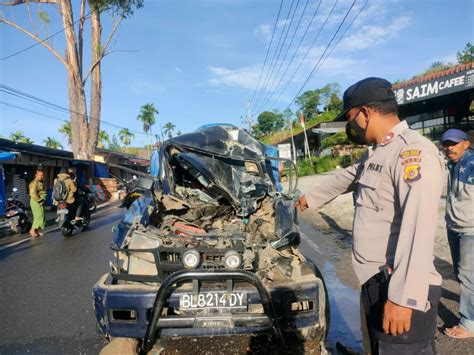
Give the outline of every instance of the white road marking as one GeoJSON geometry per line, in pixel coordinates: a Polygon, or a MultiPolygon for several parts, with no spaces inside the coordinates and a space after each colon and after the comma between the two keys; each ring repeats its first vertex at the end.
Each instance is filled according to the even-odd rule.
{"type": "MultiPolygon", "coordinates": [[[[13,242],[4,246],[0,247],[0,251],[2,251],[9,248],[26,242],[34,239],[36,239],[32,237],[28,237],[19,241],[13,242]]],[[[101,209],[93,214],[91,219],[95,219],[96,216],[103,213],[111,210],[117,207],[118,206],[114,206],[109,208],[103,209],[101,209]]],[[[46,234],[60,230],[60,227],[53,227],[53,228],[45,230],[46,234]]]]}
{"type": "Polygon", "coordinates": [[[302,240],[303,238],[318,254],[322,254],[319,248],[315,242],[308,237],[305,233],[301,233],[302,240]]]}

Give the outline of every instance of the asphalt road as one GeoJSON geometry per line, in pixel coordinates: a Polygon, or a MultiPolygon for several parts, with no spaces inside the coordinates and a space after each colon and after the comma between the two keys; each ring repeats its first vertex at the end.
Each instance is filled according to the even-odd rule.
{"type": "Polygon", "coordinates": [[[92,288],[96,280],[104,273],[108,271],[108,261],[112,254],[108,246],[111,241],[111,229],[121,218],[123,210],[115,208],[98,212],[94,217],[88,229],[69,238],[63,238],[59,231],[52,232],[43,237],[0,251],[0,300],[2,308],[0,319],[0,354],[32,353],[37,354],[97,354],[105,343],[97,332],[92,304],[92,288]]]}

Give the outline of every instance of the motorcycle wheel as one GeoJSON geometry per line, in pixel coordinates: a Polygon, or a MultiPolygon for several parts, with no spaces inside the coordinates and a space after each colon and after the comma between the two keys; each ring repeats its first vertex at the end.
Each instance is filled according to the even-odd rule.
{"type": "Polygon", "coordinates": [[[88,202],[90,203],[89,210],[90,211],[92,212],[93,211],[97,208],[97,200],[96,202],[95,198],[93,198],[88,202]]]}
{"type": "Polygon", "coordinates": [[[28,220],[24,220],[20,230],[22,234],[26,233],[30,230],[32,225],[30,221],[28,220]]]}
{"type": "Polygon", "coordinates": [[[61,228],[61,230],[63,237],[67,237],[66,238],[71,236],[73,232],[73,227],[71,226],[67,226],[63,225],[61,228]]]}

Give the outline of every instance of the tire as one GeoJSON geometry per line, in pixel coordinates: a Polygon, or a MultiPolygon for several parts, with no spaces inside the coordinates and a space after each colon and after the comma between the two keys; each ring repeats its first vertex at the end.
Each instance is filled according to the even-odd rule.
{"type": "Polygon", "coordinates": [[[26,219],[25,219],[20,229],[22,235],[23,234],[29,232],[29,229],[30,231],[32,225],[30,221],[26,219]]]}
{"type": "Polygon", "coordinates": [[[96,210],[97,206],[97,202],[95,198],[91,198],[89,201],[90,206],[89,207],[89,211],[92,212],[96,210]]]}
{"type": "Polygon", "coordinates": [[[71,226],[62,225],[61,230],[63,237],[67,237],[66,238],[71,236],[73,232],[73,227],[71,226]]]}

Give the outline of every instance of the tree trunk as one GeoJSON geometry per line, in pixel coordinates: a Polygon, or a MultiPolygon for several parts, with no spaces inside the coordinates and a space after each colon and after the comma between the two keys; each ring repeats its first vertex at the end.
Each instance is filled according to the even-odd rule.
{"type": "Polygon", "coordinates": [[[101,33],[102,29],[100,21],[100,13],[96,10],[92,10],[91,19],[91,52],[92,56],[91,61],[93,67],[91,71],[91,87],[90,110],[89,129],[88,131],[89,135],[87,143],[87,152],[91,159],[93,157],[97,144],[100,127],[101,103],[101,60],[102,56],[101,39],[101,33]]]}
{"type": "Polygon", "coordinates": [[[68,64],[68,87],[69,103],[71,119],[72,145],[74,157],[81,159],[88,159],[89,157],[84,147],[84,143],[88,138],[88,130],[87,113],[85,93],[81,73],[75,32],[73,24],[72,7],[70,0],[60,0],[63,26],[65,30],[66,42],[66,60],[68,64]]]}

